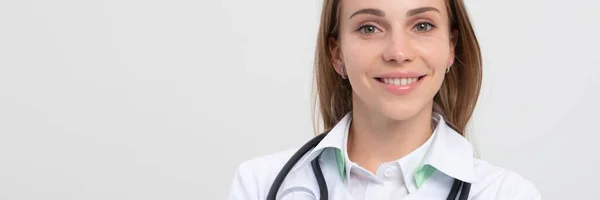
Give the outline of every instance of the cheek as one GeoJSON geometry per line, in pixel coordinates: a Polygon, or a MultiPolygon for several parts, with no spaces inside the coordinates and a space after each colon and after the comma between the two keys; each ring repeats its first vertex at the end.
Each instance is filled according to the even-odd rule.
{"type": "Polygon", "coordinates": [[[422,39],[415,41],[419,45],[415,45],[415,50],[419,57],[426,63],[427,67],[435,71],[439,71],[440,70],[445,71],[449,63],[447,62],[450,55],[450,47],[448,41],[443,39],[435,38],[428,38],[426,39],[422,39]]]}
{"type": "Polygon", "coordinates": [[[450,45],[448,39],[433,37],[427,38],[421,38],[415,41],[419,45],[415,45],[415,49],[416,53],[420,58],[424,64],[431,72],[431,76],[426,87],[427,94],[426,96],[437,93],[443,82],[446,74],[446,69],[448,66],[448,60],[450,56],[450,45]]]}
{"type": "Polygon", "coordinates": [[[375,65],[379,57],[380,50],[378,44],[371,42],[348,42],[347,44],[343,44],[343,57],[344,62],[347,67],[349,72],[355,75],[368,73],[372,68],[376,67],[375,65]]]}

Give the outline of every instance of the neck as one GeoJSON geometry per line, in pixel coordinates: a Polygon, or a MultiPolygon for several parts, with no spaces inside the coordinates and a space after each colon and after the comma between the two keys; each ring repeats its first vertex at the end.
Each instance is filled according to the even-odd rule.
{"type": "Polygon", "coordinates": [[[375,174],[379,166],[384,163],[400,159],[422,145],[432,135],[431,118],[432,113],[429,105],[414,116],[404,120],[398,120],[387,117],[378,112],[370,111],[358,102],[353,100],[353,107],[352,120],[349,132],[347,148],[349,159],[375,174]]]}

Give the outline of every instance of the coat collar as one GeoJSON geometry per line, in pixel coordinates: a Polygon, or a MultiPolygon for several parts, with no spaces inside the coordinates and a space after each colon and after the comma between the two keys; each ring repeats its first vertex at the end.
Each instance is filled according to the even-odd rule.
{"type": "Polygon", "coordinates": [[[440,120],[436,129],[437,133],[433,140],[432,144],[423,161],[423,165],[429,165],[449,176],[471,184],[475,178],[473,151],[471,143],[464,137],[450,127],[447,124],[441,115],[436,114],[436,117],[440,120]]]}
{"type": "MultiPolygon", "coordinates": [[[[307,153],[307,155],[300,159],[300,160],[295,166],[292,170],[292,172],[298,168],[304,165],[307,161],[309,162],[316,158],[324,149],[328,148],[332,148],[338,151],[342,151],[344,145],[345,139],[346,134],[345,134],[347,126],[349,126],[352,114],[352,112],[349,112],[334,126],[317,146],[307,153]]],[[[336,157],[336,162],[338,162],[338,169],[340,161],[343,162],[342,158],[336,157]]]]}
{"type": "MultiPolygon", "coordinates": [[[[473,149],[470,142],[461,135],[447,125],[443,117],[437,113],[433,113],[433,120],[438,122],[433,135],[427,142],[431,142],[427,149],[420,166],[430,166],[451,177],[470,183],[474,181],[473,149]]],[[[335,125],[317,146],[307,153],[295,166],[292,170],[292,172],[301,166],[304,166],[307,161],[311,161],[317,157],[324,149],[331,148],[345,154],[345,147],[347,140],[347,133],[351,120],[352,112],[349,112],[335,125]]],[[[346,163],[347,157],[342,156],[338,153],[336,157],[339,172],[341,177],[347,176],[347,168],[346,163]]],[[[419,169],[414,170],[419,172],[419,169]]]]}

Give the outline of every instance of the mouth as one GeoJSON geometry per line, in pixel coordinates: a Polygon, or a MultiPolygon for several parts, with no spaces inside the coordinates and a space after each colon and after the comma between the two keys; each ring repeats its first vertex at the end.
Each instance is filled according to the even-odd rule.
{"type": "Polygon", "coordinates": [[[426,76],[424,74],[423,76],[413,77],[404,77],[400,78],[382,77],[375,78],[378,82],[389,85],[394,85],[401,86],[410,85],[415,83],[421,80],[426,76]]]}

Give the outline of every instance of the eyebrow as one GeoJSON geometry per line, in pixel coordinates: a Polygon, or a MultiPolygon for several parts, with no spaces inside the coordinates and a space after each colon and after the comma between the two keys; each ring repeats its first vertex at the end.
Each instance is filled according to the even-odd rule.
{"type": "Polygon", "coordinates": [[[422,8],[418,8],[410,10],[406,13],[406,16],[410,17],[411,16],[417,15],[426,12],[431,11],[435,11],[439,13],[441,13],[437,8],[431,7],[420,7],[422,8]]]}
{"type": "Polygon", "coordinates": [[[373,8],[364,8],[366,9],[361,9],[352,14],[349,18],[349,19],[357,15],[362,14],[369,14],[381,17],[385,16],[385,14],[382,10],[373,8]]]}
{"type": "MultiPolygon", "coordinates": [[[[349,18],[349,19],[357,15],[362,14],[369,14],[381,17],[383,17],[385,16],[385,12],[381,11],[383,10],[372,8],[364,8],[366,9],[361,9],[352,14],[349,18]]],[[[418,8],[410,10],[406,13],[407,18],[408,17],[420,14],[426,12],[431,11],[435,11],[439,13],[441,13],[437,8],[431,7],[420,7],[422,8],[418,8]]]]}

